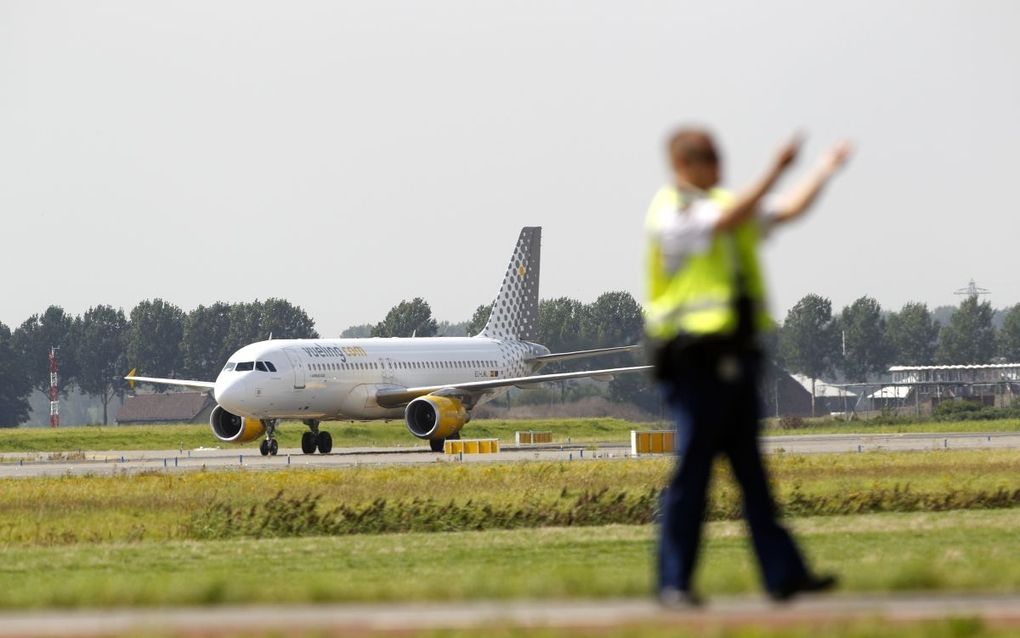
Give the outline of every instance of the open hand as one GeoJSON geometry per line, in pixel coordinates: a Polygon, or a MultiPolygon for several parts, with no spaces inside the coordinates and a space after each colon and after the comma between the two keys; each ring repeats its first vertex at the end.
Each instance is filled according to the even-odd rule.
{"type": "Polygon", "coordinates": [[[803,135],[796,134],[780,148],[775,157],[775,167],[779,170],[784,170],[794,163],[798,154],[803,141],[803,135]]]}
{"type": "Polygon", "coordinates": [[[852,146],[849,140],[842,140],[836,144],[822,157],[821,161],[822,169],[831,174],[835,172],[845,165],[852,150],[852,146]]]}

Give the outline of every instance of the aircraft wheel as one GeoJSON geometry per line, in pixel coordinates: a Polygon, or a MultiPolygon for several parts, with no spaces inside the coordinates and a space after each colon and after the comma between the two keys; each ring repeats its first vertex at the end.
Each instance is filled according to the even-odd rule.
{"type": "Polygon", "coordinates": [[[278,454],[278,450],[279,448],[278,443],[276,439],[269,440],[268,450],[270,455],[275,456],[278,454]]]}
{"type": "Polygon", "coordinates": [[[259,449],[262,456],[266,456],[269,454],[270,450],[269,440],[268,439],[261,442],[259,449]]]}
{"type": "Polygon", "coordinates": [[[313,454],[316,450],[316,436],[311,431],[303,432],[301,443],[301,449],[304,454],[313,454]]]}
{"type": "Polygon", "coordinates": [[[436,452],[443,452],[445,445],[445,439],[429,439],[429,443],[431,451],[436,452]]]}
{"type": "Polygon", "coordinates": [[[319,433],[316,443],[320,453],[327,454],[332,450],[332,439],[330,433],[324,431],[319,433]]]}

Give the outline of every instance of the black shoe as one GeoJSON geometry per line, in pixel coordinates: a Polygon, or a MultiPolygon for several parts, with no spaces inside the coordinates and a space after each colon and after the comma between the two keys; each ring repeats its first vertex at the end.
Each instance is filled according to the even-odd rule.
{"type": "Polygon", "coordinates": [[[703,599],[695,593],[690,591],[671,588],[664,588],[658,592],[657,598],[660,606],[668,610],[679,611],[696,609],[703,605],[703,599]]]}
{"type": "Polygon", "coordinates": [[[834,575],[817,575],[807,574],[802,578],[775,589],[769,591],[769,595],[774,601],[781,602],[788,601],[796,595],[802,593],[818,593],[832,590],[838,585],[838,578],[834,575]]]}

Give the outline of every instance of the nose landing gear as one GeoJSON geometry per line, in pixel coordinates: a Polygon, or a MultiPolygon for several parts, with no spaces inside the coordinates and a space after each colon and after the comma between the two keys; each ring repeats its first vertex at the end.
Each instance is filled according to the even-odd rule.
{"type": "Polygon", "coordinates": [[[303,432],[301,445],[303,454],[313,454],[317,449],[322,454],[328,454],[332,448],[332,439],[330,433],[325,431],[319,431],[319,421],[315,420],[306,420],[302,423],[309,427],[309,431],[304,433],[303,432]]]}
{"type": "Polygon", "coordinates": [[[277,421],[274,419],[262,421],[266,431],[266,439],[261,442],[259,450],[262,456],[269,456],[267,455],[277,456],[279,447],[275,437],[275,432],[277,421]]]}

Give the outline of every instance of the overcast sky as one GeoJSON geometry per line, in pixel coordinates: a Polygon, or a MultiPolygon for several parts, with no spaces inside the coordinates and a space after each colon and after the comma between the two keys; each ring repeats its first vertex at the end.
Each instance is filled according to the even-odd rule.
{"type": "Polygon", "coordinates": [[[399,300],[422,295],[439,319],[462,320],[494,296],[521,225],[543,225],[541,297],[570,296],[589,302],[603,291],[625,289],[642,299],[643,214],[654,191],[666,178],[662,141],[681,122],[703,122],[716,130],[726,157],[726,183],[736,187],[752,177],[793,129],[810,133],[801,170],[838,137],[851,136],[860,150],[809,218],[772,237],[765,255],[774,313],[780,318],[806,292],[827,295],[837,309],[866,293],[894,310],[910,299],[949,305],[971,277],[991,291],[996,308],[1020,302],[1016,189],[1020,140],[1020,1],[676,2],[513,1],[345,2],[0,2],[0,320],[12,327],[53,303],[77,314],[100,302],[130,310],[141,299],[161,297],[189,310],[200,304],[281,296],[307,309],[325,337],[356,323],[376,322],[399,300]]]}

